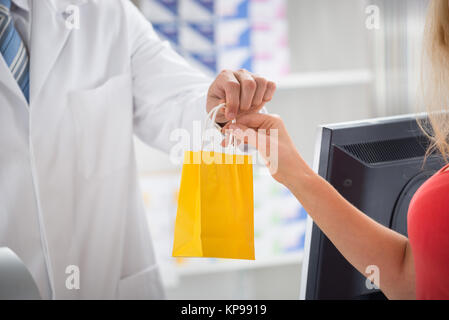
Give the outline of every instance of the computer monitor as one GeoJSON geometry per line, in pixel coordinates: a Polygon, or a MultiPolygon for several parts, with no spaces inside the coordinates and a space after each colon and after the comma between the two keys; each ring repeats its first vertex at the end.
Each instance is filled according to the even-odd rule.
{"type": "MultiPolygon", "coordinates": [[[[376,221],[402,234],[407,236],[407,214],[410,201],[417,189],[430,177],[445,164],[435,153],[424,162],[428,141],[418,125],[416,115],[402,116],[320,126],[314,167],[317,173],[334,186],[347,200],[376,221]]],[[[309,217],[306,234],[305,249],[301,283],[301,299],[386,299],[379,290],[369,289],[366,285],[366,278],[347,262],[330,241],[309,217]]]]}

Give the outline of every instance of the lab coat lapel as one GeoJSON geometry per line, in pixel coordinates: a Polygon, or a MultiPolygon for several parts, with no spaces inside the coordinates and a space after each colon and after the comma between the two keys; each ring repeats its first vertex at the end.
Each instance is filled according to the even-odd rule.
{"type": "MultiPolygon", "coordinates": [[[[31,61],[30,68],[30,102],[33,102],[39,95],[48,77],[50,71],[59,57],[70,34],[72,29],[67,27],[64,18],[64,12],[69,4],[76,3],[80,1],[48,0],[40,0],[38,1],[32,1],[32,31],[30,57],[31,61]]],[[[61,75],[61,81],[62,79],[64,75],[61,75]]]]}
{"type": "Polygon", "coordinates": [[[0,89],[1,91],[3,86],[7,88],[6,89],[10,91],[27,105],[27,102],[15,79],[14,79],[10,70],[5,62],[3,58],[0,53],[0,89]]]}

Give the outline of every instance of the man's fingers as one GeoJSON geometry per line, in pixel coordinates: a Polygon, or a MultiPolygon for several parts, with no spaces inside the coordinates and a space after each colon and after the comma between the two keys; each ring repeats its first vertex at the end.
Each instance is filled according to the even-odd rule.
{"type": "Polygon", "coordinates": [[[257,88],[253,98],[252,105],[254,107],[259,108],[263,106],[264,102],[265,93],[266,93],[268,86],[268,82],[265,78],[256,76],[255,79],[257,86],[257,88]]]}
{"type": "Polygon", "coordinates": [[[234,120],[238,112],[240,104],[240,88],[241,86],[238,80],[235,76],[233,72],[225,70],[219,75],[224,79],[223,85],[223,89],[225,93],[226,107],[226,115],[225,115],[228,120],[234,120]]]}
{"type": "Polygon", "coordinates": [[[242,69],[234,73],[234,74],[240,83],[240,110],[243,111],[249,110],[252,106],[253,98],[257,88],[257,84],[251,73],[247,71],[242,69]]]}
{"type": "Polygon", "coordinates": [[[267,86],[267,88],[265,92],[264,99],[263,97],[264,102],[267,102],[271,101],[275,93],[276,89],[276,85],[274,82],[270,81],[268,81],[267,86]]]}
{"type": "Polygon", "coordinates": [[[211,86],[208,93],[207,111],[210,111],[213,106],[222,103],[227,104],[224,113],[220,112],[219,120],[222,122],[234,120],[239,115],[247,113],[256,113],[268,102],[272,99],[277,86],[272,82],[253,74],[246,70],[242,69],[236,72],[229,70],[223,70],[211,86]]]}

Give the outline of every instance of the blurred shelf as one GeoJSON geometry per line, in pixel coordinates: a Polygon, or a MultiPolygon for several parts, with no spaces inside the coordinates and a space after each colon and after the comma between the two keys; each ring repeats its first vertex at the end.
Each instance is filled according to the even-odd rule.
{"type": "Polygon", "coordinates": [[[353,70],[331,71],[300,73],[294,73],[286,76],[277,82],[277,86],[279,90],[286,90],[306,88],[325,87],[342,86],[353,85],[368,84],[373,81],[373,75],[371,71],[367,69],[357,69],[353,70]]]}
{"type": "Polygon", "coordinates": [[[211,260],[206,261],[200,258],[188,258],[188,261],[184,264],[178,265],[176,269],[179,276],[196,276],[206,274],[210,274],[228,272],[233,272],[280,266],[287,265],[301,264],[303,259],[303,252],[296,253],[270,258],[272,259],[262,258],[259,260],[250,261],[244,260],[227,260],[223,259],[211,260]]]}

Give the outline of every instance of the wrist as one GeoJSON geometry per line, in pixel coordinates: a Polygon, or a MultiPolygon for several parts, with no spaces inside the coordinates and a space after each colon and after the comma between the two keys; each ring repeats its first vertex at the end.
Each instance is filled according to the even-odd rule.
{"type": "Polygon", "coordinates": [[[282,182],[290,191],[297,190],[301,190],[309,184],[311,180],[317,175],[307,164],[302,158],[299,154],[297,154],[289,167],[288,172],[282,182]]]}

